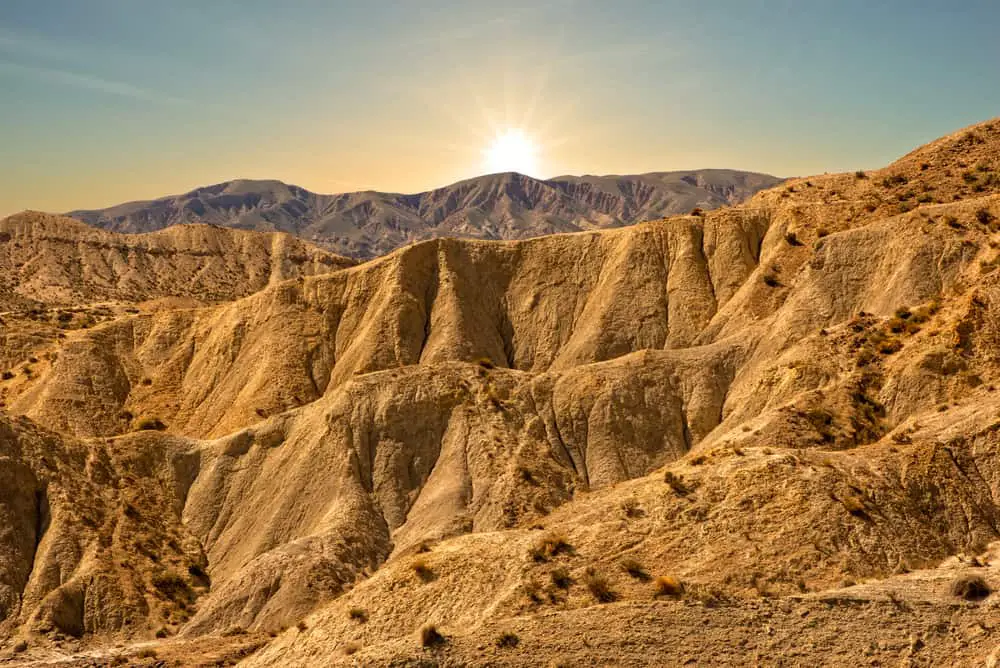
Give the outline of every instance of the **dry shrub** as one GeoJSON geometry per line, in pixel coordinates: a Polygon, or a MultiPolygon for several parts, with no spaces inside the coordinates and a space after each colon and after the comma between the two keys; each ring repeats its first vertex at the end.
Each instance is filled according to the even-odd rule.
{"type": "Polygon", "coordinates": [[[618,595],[611,588],[610,584],[606,578],[592,570],[588,570],[585,580],[585,584],[588,590],[595,599],[600,603],[609,603],[618,600],[618,595]]]}
{"type": "Polygon", "coordinates": [[[892,339],[883,343],[879,347],[879,352],[884,355],[891,355],[899,351],[903,348],[903,344],[898,340],[892,339]]]}
{"type": "Polygon", "coordinates": [[[909,312],[902,309],[896,311],[896,316],[891,319],[887,322],[887,327],[890,332],[898,334],[906,331],[907,327],[907,320],[913,315],[909,312]]]}
{"type": "Polygon", "coordinates": [[[639,501],[633,497],[627,499],[621,503],[621,508],[626,517],[631,518],[635,518],[643,516],[644,512],[640,506],[639,501]]]}
{"type": "Polygon", "coordinates": [[[952,595],[969,601],[978,601],[987,598],[992,592],[991,588],[981,576],[975,575],[964,575],[957,578],[952,583],[950,589],[952,595]]]}
{"type": "Polygon", "coordinates": [[[518,466],[517,470],[519,477],[525,482],[532,485],[538,485],[538,482],[533,472],[529,468],[522,466],[518,466]]]}
{"type": "Polygon", "coordinates": [[[681,477],[668,470],[664,476],[664,481],[678,496],[685,496],[691,492],[691,490],[685,483],[681,477]]]}
{"type": "Polygon", "coordinates": [[[487,402],[495,409],[500,411],[504,411],[505,407],[504,401],[493,385],[489,385],[486,391],[487,402]]]}
{"type": "Polygon", "coordinates": [[[142,431],[151,430],[162,431],[166,429],[166,425],[158,418],[154,416],[145,416],[140,418],[136,421],[134,429],[137,431],[142,431]]]}
{"type": "Polygon", "coordinates": [[[542,586],[538,581],[532,578],[523,583],[522,586],[526,597],[533,603],[539,603],[543,601],[542,592],[542,586]]]}
{"type": "Polygon", "coordinates": [[[650,576],[642,564],[634,559],[630,558],[622,561],[620,565],[625,572],[630,576],[636,579],[644,582],[650,580],[650,576]]]}
{"type": "Polygon", "coordinates": [[[681,596],[684,592],[684,588],[683,584],[680,580],[673,576],[666,575],[657,577],[654,582],[654,596],[659,597],[671,597],[676,598],[681,596]]]}
{"type": "Polygon", "coordinates": [[[550,533],[542,537],[537,544],[529,550],[529,554],[535,562],[544,562],[561,554],[573,554],[573,548],[569,543],[566,537],[562,534],[550,533]]]}
{"type": "Polygon", "coordinates": [[[856,362],[857,366],[862,367],[866,366],[872,363],[878,357],[871,346],[865,345],[858,352],[856,362]]]}
{"type": "Polygon", "coordinates": [[[715,588],[703,585],[693,585],[690,587],[685,587],[686,598],[697,602],[706,607],[715,607],[722,603],[727,599],[723,592],[715,588]]]}
{"type": "Polygon", "coordinates": [[[433,624],[428,624],[421,628],[420,635],[421,645],[425,648],[431,648],[438,647],[446,643],[446,638],[437,629],[433,624]]]}
{"type": "Polygon", "coordinates": [[[515,648],[519,645],[520,641],[519,637],[515,634],[511,632],[504,632],[496,639],[496,646],[501,649],[511,649],[515,648]]]}
{"type": "Polygon", "coordinates": [[[838,499],[844,507],[852,516],[862,518],[867,517],[867,511],[865,505],[859,498],[852,494],[847,494],[838,499]]]}
{"type": "Polygon", "coordinates": [[[152,583],[154,587],[166,597],[172,599],[183,597],[187,597],[190,593],[190,587],[184,579],[173,573],[163,573],[155,575],[152,579],[152,583]]]}
{"type": "Polygon", "coordinates": [[[436,579],[433,571],[427,563],[427,562],[421,559],[417,559],[412,563],[412,568],[416,576],[422,581],[426,583],[436,579]]]}
{"type": "Polygon", "coordinates": [[[834,429],[835,423],[833,414],[826,410],[822,409],[810,409],[803,414],[810,424],[820,436],[824,442],[830,443],[835,441],[836,437],[834,429]]]}
{"type": "Polygon", "coordinates": [[[550,578],[553,585],[558,588],[564,590],[569,589],[573,582],[571,575],[567,569],[561,567],[555,569],[550,572],[550,578]]]}

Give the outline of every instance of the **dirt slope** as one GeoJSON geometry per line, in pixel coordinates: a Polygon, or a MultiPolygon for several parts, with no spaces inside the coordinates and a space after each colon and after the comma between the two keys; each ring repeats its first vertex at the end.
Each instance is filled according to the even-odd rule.
{"type": "MultiPolygon", "coordinates": [[[[0,500],[10,530],[0,535],[0,636],[21,661],[82,654],[115,640],[146,642],[178,660],[203,637],[219,636],[264,643],[247,665],[643,665],[768,663],[978,665],[997,660],[995,542],[1000,540],[1000,366],[997,359],[1000,313],[1000,122],[992,121],[936,141],[878,172],[794,180],[733,208],[613,230],[504,243],[433,240],[356,267],[283,281],[236,301],[194,309],[167,306],[119,314],[36,349],[22,342],[31,370],[0,383],[9,410],[0,439],[10,495],[0,500]],[[445,637],[419,636],[429,623],[445,637]]],[[[117,653],[138,660],[138,646],[117,653]]]]}

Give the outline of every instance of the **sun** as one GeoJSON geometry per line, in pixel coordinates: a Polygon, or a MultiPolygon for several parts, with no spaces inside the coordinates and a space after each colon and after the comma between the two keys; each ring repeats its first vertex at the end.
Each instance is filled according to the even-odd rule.
{"type": "Polygon", "coordinates": [[[484,159],[484,165],[488,173],[515,172],[531,176],[537,176],[538,168],[538,152],[535,142],[519,129],[509,129],[495,135],[490,145],[483,151],[484,159]]]}

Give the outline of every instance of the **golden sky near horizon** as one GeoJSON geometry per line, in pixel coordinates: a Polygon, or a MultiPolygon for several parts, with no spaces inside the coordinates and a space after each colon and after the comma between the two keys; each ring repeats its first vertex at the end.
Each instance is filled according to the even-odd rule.
{"type": "Polygon", "coordinates": [[[1000,13],[994,4],[969,5],[961,12],[928,7],[918,11],[902,0],[872,6],[862,0],[844,0],[834,6],[754,0],[694,4],[676,0],[606,3],[593,0],[372,2],[293,0],[279,8],[267,0],[177,0],[167,4],[118,0],[7,0],[0,13],[0,216],[27,208],[51,211],[104,207],[131,200],[155,198],[237,178],[279,179],[323,194],[368,189],[414,193],[508,167],[543,178],[566,174],[624,174],[709,167],[754,170],[784,176],[880,167],[920,144],[995,114],[1000,105],[995,39],[990,31],[1000,13]],[[930,29],[939,39],[921,38],[930,29]]]}

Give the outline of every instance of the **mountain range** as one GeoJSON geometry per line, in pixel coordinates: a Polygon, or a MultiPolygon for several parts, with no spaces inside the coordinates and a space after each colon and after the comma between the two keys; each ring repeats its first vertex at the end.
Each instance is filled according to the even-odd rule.
{"type": "Polygon", "coordinates": [[[410,243],[440,237],[516,240],[554,233],[609,228],[691,211],[695,208],[710,209],[741,202],[759,190],[776,185],[781,179],[763,174],[720,169],[653,173],[629,176],[566,176],[543,181],[515,173],[492,174],[463,181],[446,187],[411,195],[368,191],[326,196],[278,181],[237,180],[196,189],[182,195],[128,203],[101,210],[72,211],[68,215],[105,230],[128,233],[152,232],[176,224],[201,222],[248,230],[289,232],[334,252],[359,259],[370,259],[410,243]]]}

